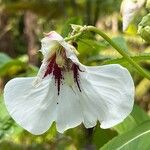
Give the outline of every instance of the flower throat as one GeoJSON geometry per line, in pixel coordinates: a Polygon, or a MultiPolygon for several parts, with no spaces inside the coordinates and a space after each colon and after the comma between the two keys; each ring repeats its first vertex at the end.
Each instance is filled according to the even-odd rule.
{"type": "Polygon", "coordinates": [[[57,63],[57,58],[56,54],[52,56],[49,60],[49,62],[43,78],[44,78],[49,75],[52,75],[53,76],[55,81],[55,85],[57,86],[58,96],[60,93],[60,88],[62,84],[63,86],[64,74],[67,70],[68,72],[71,71],[74,79],[74,81],[76,84],[80,92],[81,92],[80,82],[79,75],[79,70],[81,73],[81,71],[78,65],[69,60],[66,56],[62,56],[65,63],[61,65],[57,63]]]}

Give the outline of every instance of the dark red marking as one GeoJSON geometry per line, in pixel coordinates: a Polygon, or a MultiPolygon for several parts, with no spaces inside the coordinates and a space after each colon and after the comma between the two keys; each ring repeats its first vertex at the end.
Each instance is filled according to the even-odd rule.
{"type": "Polygon", "coordinates": [[[74,80],[76,83],[80,92],[81,92],[80,83],[79,85],[80,80],[79,79],[79,70],[81,73],[81,71],[78,65],[74,63],[73,63],[71,68],[73,72],[74,80]]]}
{"type": "Polygon", "coordinates": [[[58,66],[55,61],[54,65],[53,74],[55,78],[55,84],[57,84],[58,94],[59,96],[60,92],[60,88],[61,80],[63,79],[62,70],[59,66],[58,68],[58,66]]]}
{"type": "Polygon", "coordinates": [[[54,77],[55,81],[55,84],[57,84],[58,94],[59,96],[60,92],[60,88],[61,80],[63,79],[62,68],[59,67],[56,63],[56,56],[54,56],[51,58],[46,71],[44,75],[45,78],[46,76],[51,74],[52,73],[54,77]]]}
{"type": "MultiPolygon", "coordinates": [[[[63,85],[62,80],[64,79],[63,75],[63,71],[66,71],[64,68],[58,66],[56,62],[56,55],[54,55],[54,56],[50,58],[49,63],[47,67],[47,69],[45,73],[43,78],[47,76],[48,75],[52,74],[55,80],[55,84],[57,85],[58,95],[60,94],[60,87],[62,83],[63,85]]],[[[79,76],[80,78],[79,73],[79,71],[82,72],[82,70],[80,70],[79,66],[76,64],[72,62],[71,63],[71,67],[68,67],[69,70],[68,71],[71,70],[72,70],[73,74],[72,74],[74,78],[74,81],[77,85],[80,92],[81,92],[80,81],[79,76]]],[[[67,65],[70,66],[70,64],[67,65]]]]}

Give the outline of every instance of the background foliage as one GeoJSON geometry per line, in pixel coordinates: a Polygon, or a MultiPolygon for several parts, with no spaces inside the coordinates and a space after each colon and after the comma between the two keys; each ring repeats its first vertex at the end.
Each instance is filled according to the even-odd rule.
{"type": "Polygon", "coordinates": [[[131,55],[131,57],[145,69],[150,71],[150,47],[137,33],[137,24],[141,21],[142,17],[146,14],[147,10],[143,8],[135,21],[130,26],[126,33],[122,33],[122,26],[120,12],[120,8],[121,0],[57,0],[0,0],[0,150],[47,150],[64,149],[69,150],[86,149],[117,150],[146,150],[150,149],[150,116],[150,81],[143,78],[135,72],[134,68],[112,48],[107,42],[93,34],[84,35],[77,41],[80,61],[86,65],[99,65],[117,63],[122,65],[128,69],[132,75],[136,87],[135,104],[134,108],[131,114],[120,124],[111,129],[103,130],[99,128],[99,125],[92,129],[86,129],[81,125],[73,129],[68,130],[63,134],[58,133],[55,128],[55,124],[50,128],[48,132],[40,136],[34,136],[20,128],[9,116],[4,104],[3,97],[3,87],[8,80],[17,76],[35,76],[41,63],[42,57],[38,50],[40,47],[40,40],[43,36],[43,32],[48,32],[54,29],[65,37],[70,33],[71,29],[70,24],[93,25],[104,30],[112,39],[115,42],[131,55]]]}

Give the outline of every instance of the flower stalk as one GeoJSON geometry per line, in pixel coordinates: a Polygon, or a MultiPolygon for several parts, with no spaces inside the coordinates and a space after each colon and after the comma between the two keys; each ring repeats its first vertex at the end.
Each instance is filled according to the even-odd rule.
{"type": "Polygon", "coordinates": [[[79,31],[80,32],[70,37],[65,38],[65,42],[66,41],[74,40],[80,37],[84,32],[88,32],[88,31],[97,33],[98,34],[104,39],[114,48],[130,63],[138,72],[140,75],[150,80],[150,74],[146,71],[134,61],[126,51],[119,46],[107,36],[104,32],[97,28],[93,26],[85,26],[79,31]]]}

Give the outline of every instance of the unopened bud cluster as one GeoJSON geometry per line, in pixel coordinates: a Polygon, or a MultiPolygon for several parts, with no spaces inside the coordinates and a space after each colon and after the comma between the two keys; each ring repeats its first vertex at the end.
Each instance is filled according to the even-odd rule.
{"type": "Polygon", "coordinates": [[[147,42],[150,43],[150,13],[148,14],[147,15],[143,17],[142,21],[139,23],[138,28],[138,32],[141,37],[147,42]]]}

